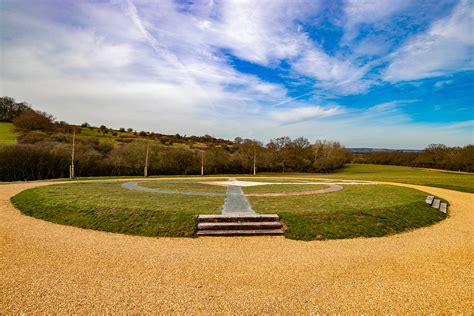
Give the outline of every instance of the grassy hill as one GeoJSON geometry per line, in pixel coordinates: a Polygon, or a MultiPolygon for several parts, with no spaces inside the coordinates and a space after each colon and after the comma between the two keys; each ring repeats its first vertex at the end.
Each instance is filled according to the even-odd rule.
{"type": "Polygon", "coordinates": [[[14,128],[12,123],[8,123],[0,122],[0,144],[13,144],[17,141],[16,140],[19,135],[18,133],[14,132],[14,128]]]}
{"type": "MultiPolygon", "coordinates": [[[[77,136],[80,140],[82,138],[93,137],[97,138],[99,142],[103,142],[110,143],[114,145],[118,145],[124,143],[128,143],[138,139],[160,139],[164,146],[169,146],[175,148],[206,148],[209,144],[193,140],[193,137],[170,135],[168,135],[131,131],[132,132],[109,129],[107,131],[103,131],[99,128],[95,127],[81,127],[77,126],[78,133],[77,136]]],[[[15,132],[13,123],[0,122],[0,144],[12,144],[16,143],[17,138],[21,136],[21,133],[15,132]]],[[[220,140],[217,143],[228,143],[228,141],[220,140]]]]}
{"type": "Polygon", "coordinates": [[[197,141],[197,139],[201,139],[203,137],[172,135],[166,135],[157,133],[130,131],[123,131],[111,129],[104,131],[96,127],[77,127],[79,132],[77,136],[78,138],[93,137],[97,138],[101,142],[107,142],[116,145],[124,143],[128,143],[138,139],[150,139],[159,140],[163,145],[175,148],[206,148],[209,143],[220,144],[220,145],[225,144],[231,145],[232,142],[222,139],[217,139],[210,137],[207,142],[197,141]]]}

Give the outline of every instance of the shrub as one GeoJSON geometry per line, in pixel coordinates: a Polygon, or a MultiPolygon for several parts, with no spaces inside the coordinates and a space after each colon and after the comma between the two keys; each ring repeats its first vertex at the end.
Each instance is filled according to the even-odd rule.
{"type": "Polygon", "coordinates": [[[48,114],[31,110],[23,112],[18,116],[12,120],[12,124],[13,123],[17,129],[26,131],[28,130],[53,131],[54,129],[53,118],[48,114]]]}

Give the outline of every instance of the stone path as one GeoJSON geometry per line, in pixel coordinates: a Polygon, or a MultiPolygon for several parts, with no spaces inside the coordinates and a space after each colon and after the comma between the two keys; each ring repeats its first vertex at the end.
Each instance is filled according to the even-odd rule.
{"type": "Polygon", "coordinates": [[[255,214],[255,211],[252,209],[250,204],[244,194],[240,186],[228,186],[228,187],[224,204],[222,211],[222,213],[226,215],[233,214],[255,214]]]}
{"type": "Polygon", "coordinates": [[[168,190],[156,188],[149,188],[141,186],[136,182],[127,182],[123,184],[122,183],[122,187],[126,189],[138,191],[143,192],[151,192],[167,194],[180,194],[184,195],[203,196],[224,196],[224,194],[219,193],[197,192],[185,192],[173,190],[168,190]]]}

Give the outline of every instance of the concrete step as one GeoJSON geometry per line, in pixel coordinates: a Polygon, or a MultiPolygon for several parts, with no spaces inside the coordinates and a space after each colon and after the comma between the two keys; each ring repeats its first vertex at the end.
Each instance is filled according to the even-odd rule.
{"type": "Polygon", "coordinates": [[[272,229],[282,229],[282,224],[278,221],[273,221],[271,222],[206,222],[198,224],[198,230],[251,230],[272,229]]]}
{"type": "Polygon", "coordinates": [[[234,214],[230,215],[214,214],[212,215],[199,215],[198,218],[199,223],[210,222],[266,222],[279,221],[279,216],[276,214],[234,214]]]}
{"type": "Polygon", "coordinates": [[[273,235],[283,235],[284,233],[282,229],[259,229],[257,230],[198,230],[197,235],[200,236],[252,236],[273,235]]]}

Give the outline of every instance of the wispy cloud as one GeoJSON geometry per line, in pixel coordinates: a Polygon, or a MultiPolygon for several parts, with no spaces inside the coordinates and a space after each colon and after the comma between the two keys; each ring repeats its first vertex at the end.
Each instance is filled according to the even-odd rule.
{"type": "Polygon", "coordinates": [[[342,108],[338,106],[332,107],[324,108],[320,106],[307,106],[303,107],[299,107],[274,111],[270,113],[270,117],[277,122],[289,124],[290,123],[295,123],[312,119],[329,117],[338,115],[344,112],[342,108]]]}
{"type": "Polygon", "coordinates": [[[351,40],[357,36],[359,31],[359,27],[363,24],[375,23],[401,11],[407,8],[410,3],[411,2],[408,0],[346,0],[344,2],[344,25],[345,31],[344,40],[346,41],[351,40]]]}
{"type": "MultiPolygon", "coordinates": [[[[193,2],[168,0],[152,1],[131,0],[115,1],[42,1],[34,6],[28,1],[3,1],[0,23],[1,33],[1,77],[0,92],[31,103],[65,120],[160,131],[165,133],[210,134],[231,138],[239,136],[264,139],[281,135],[333,138],[354,145],[365,138],[368,145],[379,140],[379,135],[384,135],[387,141],[395,142],[395,136],[385,133],[397,128],[420,133],[424,128],[435,136],[440,125],[414,124],[413,108],[405,100],[418,98],[416,91],[428,85],[434,91],[452,92],[461,112],[456,121],[466,120],[469,94],[463,90],[463,100],[459,96],[459,81],[453,74],[472,68],[472,2],[463,1],[428,26],[425,21],[432,11],[419,13],[423,18],[422,27],[400,37],[394,18],[408,12],[416,17],[415,8],[424,7],[422,2],[394,1],[350,1],[334,2],[295,0],[252,1],[248,0],[202,1],[193,2]],[[425,84],[421,79],[449,74],[425,84]],[[415,88],[402,82],[417,80],[415,88]],[[337,10],[327,10],[328,6],[337,6],[337,10]]],[[[448,134],[453,141],[469,139],[464,127],[453,125],[448,134]]],[[[438,97],[439,115],[450,109],[438,97]]],[[[417,146],[423,142],[420,135],[417,146]]]]}
{"type": "Polygon", "coordinates": [[[439,76],[455,72],[474,69],[474,34],[473,30],[474,20],[474,7],[472,1],[462,0],[454,9],[450,15],[435,22],[426,33],[418,35],[410,40],[392,55],[390,64],[384,73],[384,79],[388,81],[393,82],[408,80],[416,80],[424,78],[439,76]]]}

